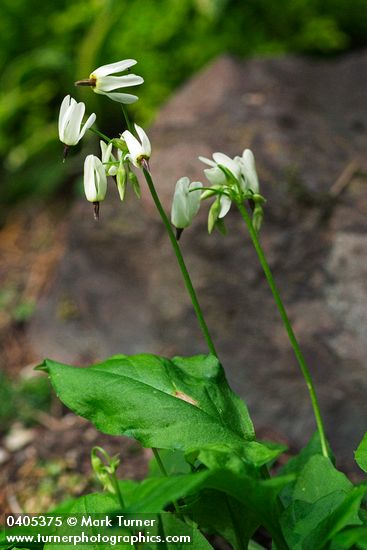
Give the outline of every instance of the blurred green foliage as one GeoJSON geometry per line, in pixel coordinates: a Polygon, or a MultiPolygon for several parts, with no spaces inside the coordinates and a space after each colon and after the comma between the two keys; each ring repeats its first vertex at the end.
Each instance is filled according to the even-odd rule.
{"type": "Polygon", "coordinates": [[[16,421],[20,421],[26,426],[30,426],[37,422],[37,417],[41,411],[46,412],[49,410],[51,402],[51,388],[48,380],[40,376],[35,376],[31,378],[10,380],[4,372],[0,371],[0,434],[6,432],[11,424],[16,421]]]}
{"type": "Polygon", "coordinates": [[[44,197],[52,195],[60,184],[72,178],[81,167],[74,157],[65,166],[59,161],[62,148],[58,142],[56,121],[61,100],[68,93],[86,102],[88,112],[94,111],[99,115],[102,104],[105,113],[102,130],[109,133],[122,129],[116,122],[117,105],[86,90],[73,89],[74,80],[87,77],[93,69],[103,64],[130,57],[138,59],[136,73],[142,75],[146,82],[137,92],[141,100],[133,108],[134,116],[142,123],[150,122],[157,108],[179,84],[218,54],[226,52],[240,56],[280,54],[284,52],[298,52],[324,55],[364,46],[367,40],[367,0],[245,0],[55,0],[48,2],[41,0],[2,0],[0,11],[0,59],[2,79],[0,105],[0,140],[2,199],[7,203],[31,196],[44,197]]]}

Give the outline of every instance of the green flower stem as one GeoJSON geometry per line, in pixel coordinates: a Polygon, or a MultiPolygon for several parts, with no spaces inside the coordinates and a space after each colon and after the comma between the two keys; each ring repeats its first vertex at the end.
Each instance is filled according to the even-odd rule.
{"type": "Polygon", "coordinates": [[[168,475],[167,471],[160,456],[159,452],[157,448],[152,448],[153,453],[156,461],[160,470],[163,475],[163,476],[167,477],[168,475]]]}
{"type": "Polygon", "coordinates": [[[112,140],[107,136],[98,130],[92,127],[88,129],[89,130],[100,137],[108,143],[112,140]]]}
{"type": "MultiPolygon", "coordinates": [[[[212,354],[217,356],[217,353],[206,323],[196,294],[178,243],[167,215],[163,207],[156,191],[152,177],[149,171],[142,165],[142,169],[149,189],[156,207],[163,222],[169,237],[183,277],[186,288],[190,296],[199,324],[204,336],[209,349],[212,354]]],[[[123,104],[121,105],[126,124],[129,131],[134,134],[134,130],[126,109],[123,104]]]]}
{"type": "Polygon", "coordinates": [[[167,215],[164,210],[156,191],[150,172],[146,168],[142,168],[148,186],[154,202],[164,224],[172,245],[183,277],[186,288],[190,296],[199,324],[209,349],[213,355],[217,356],[217,353],[206,323],[195,291],[189,274],[178,243],[167,215]]]}
{"type": "Polygon", "coordinates": [[[111,474],[110,475],[110,479],[114,487],[116,496],[117,496],[119,503],[122,509],[126,508],[125,507],[124,499],[123,498],[120,487],[119,486],[117,478],[115,474],[115,473],[111,474]]]}
{"type": "Polygon", "coordinates": [[[130,132],[134,134],[134,128],[132,122],[131,122],[126,109],[123,104],[121,104],[122,110],[127,128],[130,132]]]}
{"type": "Polygon", "coordinates": [[[246,550],[241,537],[241,533],[239,528],[237,525],[237,523],[234,512],[232,508],[230,500],[227,494],[225,494],[224,497],[227,507],[228,511],[234,530],[234,532],[236,540],[236,546],[237,546],[236,550],[246,550]]]}
{"type": "Polygon", "coordinates": [[[242,203],[237,203],[237,206],[247,226],[253,244],[257,253],[261,265],[271,290],[290,341],[302,373],[307,385],[311,400],[313,410],[319,435],[321,444],[322,452],[324,456],[329,458],[328,446],[318,401],[311,375],[293,330],[289,319],[278,290],[268,263],[249,215],[242,203]]]}
{"type": "MultiPolygon", "coordinates": [[[[156,461],[161,472],[164,477],[168,477],[168,474],[166,469],[160,456],[159,451],[158,449],[153,447],[152,450],[156,461]]],[[[179,507],[177,501],[172,501],[173,506],[177,515],[179,518],[183,519],[182,514],[179,507]]]]}

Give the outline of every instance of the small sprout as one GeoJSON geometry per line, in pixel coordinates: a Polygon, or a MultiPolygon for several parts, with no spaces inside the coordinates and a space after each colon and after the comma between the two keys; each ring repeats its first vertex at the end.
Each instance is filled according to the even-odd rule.
{"type": "Polygon", "coordinates": [[[119,456],[110,457],[106,451],[101,447],[96,446],[92,449],[91,456],[91,464],[94,472],[97,478],[102,485],[104,490],[110,493],[115,495],[117,494],[116,487],[116,483],[115,474],[118,467],[120,463],[119,456]],[[99,456],[102,455],[103,459],[99,456]]]}

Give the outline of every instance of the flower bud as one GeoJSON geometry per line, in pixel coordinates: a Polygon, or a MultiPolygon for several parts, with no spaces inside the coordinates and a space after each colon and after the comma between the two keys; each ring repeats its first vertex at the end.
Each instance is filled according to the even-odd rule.
{"type": "Polygon", "coordinates": [[[254,228],[256,232],[260,231],[263,220],[264,215],[262,206],[258,203],[256,203],[255,206],[252,217],[252,223],[254,228]]]}
{"type": "Polygon", "coordinates": [[[140,199],[141,197],[141,193],[139,181],[136,175],[133,171],[130,170],[128,174],[128,179],[130,182],[132,186],[136,196],[140,199]]]}

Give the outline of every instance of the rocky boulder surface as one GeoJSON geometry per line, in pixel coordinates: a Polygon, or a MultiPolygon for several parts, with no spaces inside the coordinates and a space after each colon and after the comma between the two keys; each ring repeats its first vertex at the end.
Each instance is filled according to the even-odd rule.
{"type": "MultiPolygon", "coordinates": [[[[261,239],[291,319],[315,379],[330,439],[342,466],[350,467],[355,447],[367,428],[367,207],[365,152],[367,148],[366,74],[367,53],[360,53],[329,61],[314,61],[295,57],[242,61],[223,56],[191,80],[164,106],[149,133],[153,145],[152,172],[165,207],[169,209],[176,180],[183,175],[203,180],[202,167],[196,156],[210,156],[216,150],[233,156],[249,146],[255,153],[263,193],[267,199],[261,239]]],[[[136,200],[132,192],[122,205],[112,187],[107,200],[101,206],[101,221],[95,224],[89,203],[78,199],[70,214],[68,245],[49,294],[41,301],[30,329],[30,337],[37,354],[81,365],[117,353],[153,352],[170,356],[207,352],[181,278],[170,245],[144,184],[142,201],[136,200]]],[[[226,219],[228,234],[206,235],[207,206],[205,202],[196,221],[182,236],[182,248],[221,359],[234,389],[246,400],[258,432],[299,446],[305,443],[315,428],[306,388],[245,227],[234,207],[226,219]]]]}

